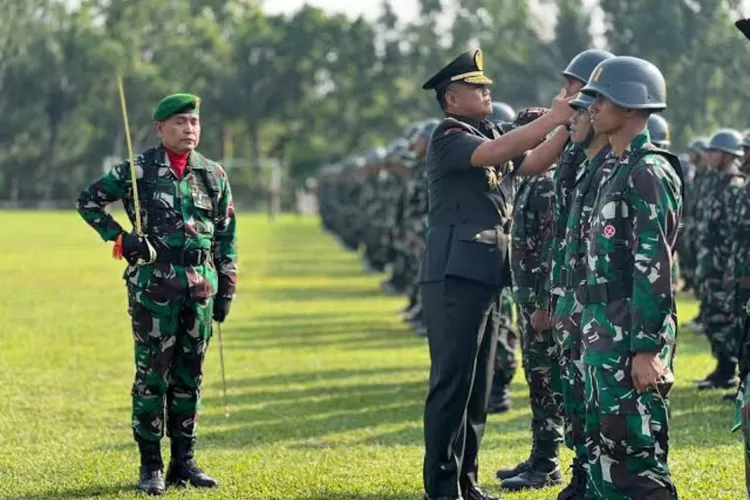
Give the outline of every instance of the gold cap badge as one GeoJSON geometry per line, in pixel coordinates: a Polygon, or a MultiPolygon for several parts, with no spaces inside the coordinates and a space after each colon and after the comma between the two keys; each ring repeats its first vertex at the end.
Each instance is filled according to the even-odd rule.
{"type": "Polygon", "coordinates": [[[482,51],[478,49],[475,53],[474,58],[474,60],[476,67],[479,71],[483,71],[483,56],[482,51]]]}

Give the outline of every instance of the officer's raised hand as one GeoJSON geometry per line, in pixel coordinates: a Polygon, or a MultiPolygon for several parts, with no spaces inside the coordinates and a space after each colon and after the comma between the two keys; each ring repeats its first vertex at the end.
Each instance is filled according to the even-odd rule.
{"type": "Polygon", "coordinates": [[[566,125],[575,113],[575,111],[569,104],[576,96],[566,96],[566,90],[562,89],[553,100],[550,110],[547,114],[553,117],[553,121],[558,125],[566,125]]]}
{"type": "Polygon", "coordinates": [[[225,320],[229,312],[231,304],[231,299],[226,297],[221,296],[217,296],[214,300],[213,313],[213,318],[215,322],[221,323],[225,320]]]}

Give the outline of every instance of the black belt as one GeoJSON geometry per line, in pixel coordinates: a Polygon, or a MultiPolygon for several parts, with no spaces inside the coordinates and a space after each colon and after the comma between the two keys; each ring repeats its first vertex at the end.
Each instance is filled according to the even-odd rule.
{"type": "Polygon", "coordinates": [[[162,248],[157,250],[156,262],[166,263],[183,266],[197,266],[202,265],[209,261],[211,257],[211,252],[207,249],[194,249],[172,248],[162,248]]]}
{"type": "Polygon", "coordinates": [[[623,282],[604,282],[606,283],[588,284],[577,287],[575,291],[576,300],[583,305],[587,305],[593,303],[607,303],[626,298],[631,297],[631,285],[623,282]]]}

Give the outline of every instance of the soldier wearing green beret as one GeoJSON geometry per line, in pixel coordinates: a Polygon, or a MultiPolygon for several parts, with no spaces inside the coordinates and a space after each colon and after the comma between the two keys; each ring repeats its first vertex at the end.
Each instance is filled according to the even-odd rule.
{"type": "Polygon", "coordinates": [[[203,362],[212,332],[212,320],[224,322],[236,289],[237,258],[235,240],[235,211],[228,179],[223,167],[195,151],[200,139],[199,97],[189,94],[174,94],[164,98],[154,109],[153,118],[161,144],[137,155],[134,161],[138,200],[135,199],[129,162],[120,163],[82,192],[77,202],[78,213],[106,241],[115,241],[115,255],[126,259],[128,264],[123,276],[128,290],[128,312],[131,317],[135,348],[136,375],[132,390],[132,425],[141,460],[139,489],[151,495],[162,495],[166,485],[183,485],[188,482],[197,487],[215,487],[218,483],[200,469],[194,459],[198,409],[200,404],[203,362]],[[120,199],[134,228],[138,209],[143,222],[143,234],[125,231],[104,207],[120,199]],[[171,441],[171,459],[164,477],[160,443],[166,428],[171,441]]]}

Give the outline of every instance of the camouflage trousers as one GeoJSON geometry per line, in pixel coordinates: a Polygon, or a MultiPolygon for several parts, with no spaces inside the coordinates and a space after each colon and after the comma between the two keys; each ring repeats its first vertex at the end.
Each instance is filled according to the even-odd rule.
{"type": "Polygon", "coordinates": [[[741,428],[743,433],[744,443],[745,476],[746,492],[746,498],[750,500],[750,375],[747,375],[743,380],[738,391],[735,403],[733,432],[741,428]]]}
{"type": "Polygon", "coordinates": [[[558,458],[558,447],[563,438],[563,399],[560,381],[560,360],[550,330],[538,331],[532,327],[530,319],[537,306],[532,303],[525,303],[520,305],[522,329],[521,343],[522,353],[522,363],[526,380],[529,386],[530,404],[532,416],[531,422],[533,442],[538,458],[556,463],[558,458]]]}
{"type": "Polygon", "coordinates": [[[516,349],[518,336],[513,321],[513,312],[514,304],[510,287],[505,287],[502,291],[500,299],[499,329],[495,359],[495,374],[493,380],[493,387],[498,386],[506,386],[510,384],[517,370],[516,349]]]}
{"type": "Polygon", "coordinates": [[[712,354],[718,359],[736,359],[737,354],[736,325],[734,306],[734,294],[732,289],[719,280],[713,280],[705,282],[705,308],[704,317],[706,334],[711,346],[712,354]]]}
{"type": "Polygon", "coordinates": [[[559,354],[563,411],[565,419],[565,426],[564,437],[566,446],[574,452],[576,457],[584,465],[588,463],[584,432],[585,414],[584,376],[585,372],[581,354],[581,314],[584,307],[576,300],[572,291],[566,291],[563,295],[557,297],[552,317],[553,335],[559,354]]]}
{"type": "Polygon", "coordinates": [[[589,463],[587,483],[587,495],[603,500],[677,500],[677,492],[671,480],[667,460],[669,446],[668,437],[669,406],[667,396],[671,384],[666,384],[658,390],[637,394],[632,381],[632,356],[626,355],[619,364],[598,366],[586,365],[585,384],[586,417],[585,432],[589,463]]]}
{"type": "Polygon", "coordinates": [[[134,436],[150,441],[157,441],[164,437],[165,421],[167,435],[172,438],[191,438],[196,436],[197,424],[197,413],[200,405],[203,362],[212,332],[212,314],[213,298],[200,302],[183,297],[177,298],[165,303],[152,301],[131,286],[129,292],[129,309],[133,329],[136,372],[132,392],[132,424],[134,436]]]}
{"type": "Polygon", "coordinates": [[[695,286],[695,273],[697,262],[697,256],[695,240],[692,236],[694,231],[692,228],[692,224],[689,220],[685,225],[685,229],[682,234],[678,239],[677,244],[681,274],[687,285],[691,287],[695,286]]]}

